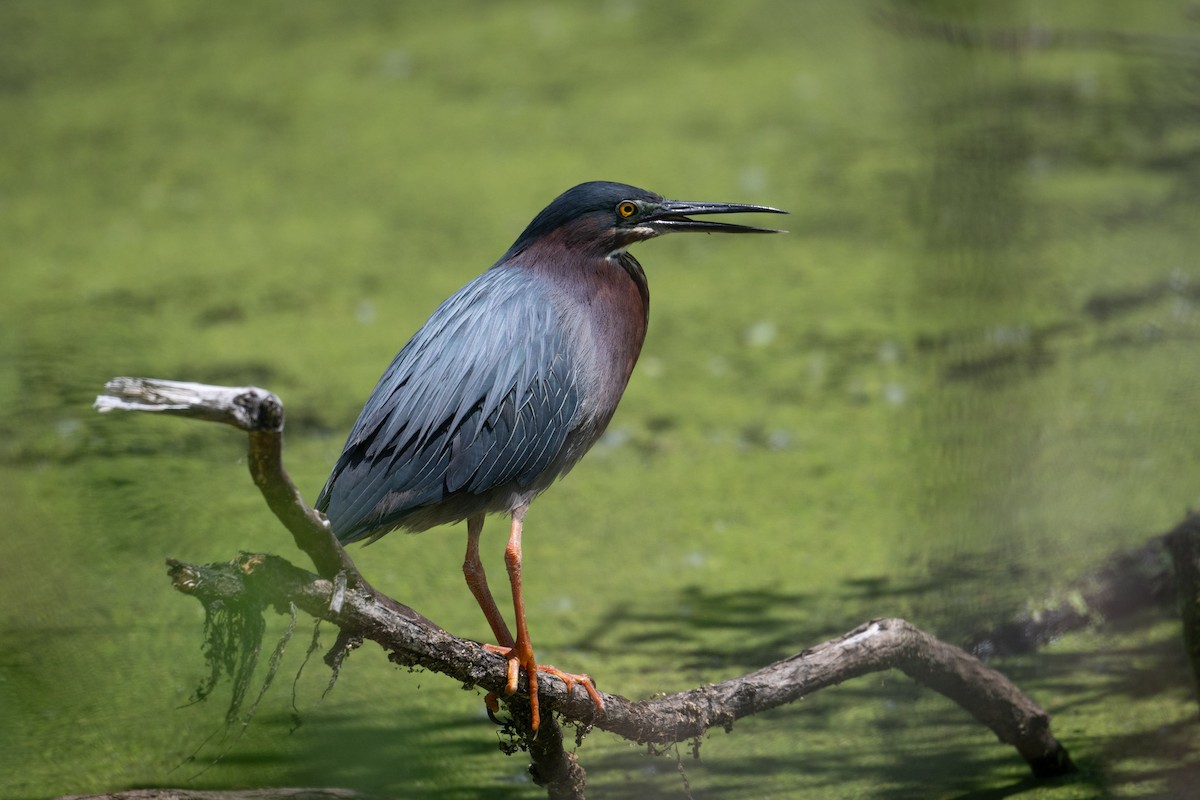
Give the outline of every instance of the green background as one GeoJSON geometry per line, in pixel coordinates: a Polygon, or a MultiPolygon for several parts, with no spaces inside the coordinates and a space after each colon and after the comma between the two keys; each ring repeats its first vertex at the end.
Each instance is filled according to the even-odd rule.
{"type": "MultiPolygon", "coordinates": [[[[671,237],[637,247],[652,287],[647,347],[608,435],[568,478],[536,502],[526,524],[526,581],[531,631],[541,657],[633,699],[724,680],[882,615],[903,617],[956,643],[1042,601],[1111,554],[1172,526],[1200,497],[1197,464],[1200,313],[1200,23],[1193,3],[486,2],[398,3],[5,0],[0,18],[0,797],[33,798],[143,786],[344,786],[396,797],[537,797],[520,757],[501,756],[480,696],[436,675],[395,669],[373,645],[356,652],[326,698],[327,670],[314,659],[294,683],[308,636],[303,622],[273,689],[244,733],[222,729],[226,695],[187,705],[204,672],[200,606],[169,589],[162,560],[217,561],[251,549],[298,557],[246,476],[242,436],[211,425],[90,410],[106,379],[125,374],[270,388],[288,405],[287,467],[308,497],[315,497],[362,402],[392,355],[443,298],[494,261],[548,200],[583,179],[623,180],[680,199],[762,203],[790,209],[787,237],[671,237]]],[[[1035,654],[995,662],[1054,715],[1054,729],[1083,769],[1077,777],[1038,788],[1018,756],[947,701],[892,672],[864,678],[706,736],[696,761],[686,746],[664,757],[596,732],[578,750],[595,797],[683,797],[719,797],[1186,797],[1199,780],[1195,695],[1172,608],[1064,637],[1035,654]]],[[[352,551],[370,581],[463,637],[487,638],[487,627],[461,580],[462,526],[352,551]]],[[[498,575],[504,524],[491,522],[484,557],[498,575]]]]}

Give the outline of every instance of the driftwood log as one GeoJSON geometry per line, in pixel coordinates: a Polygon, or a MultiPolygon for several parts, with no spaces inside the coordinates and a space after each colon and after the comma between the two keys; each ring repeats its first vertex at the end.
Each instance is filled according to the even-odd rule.
{"type": "Polygon", "coordinates": [[[1183,642],[1193,671],[1198,700],[1200,700],[1200,514],[1191,513],[1170,532],[1163,537],[1173,562],[1182,626],[1183,642]]]}
{"type": "MultiPolygon", "coordinates": [[[[563,746],[562,729],[553,715],[545,714],[537,737],[528,734],[528,687],[523,678],[516,694],[505,698],[506,661],[469,640],[457,638],[413,610],[373,589],[361,576],[320,515],[304,502],[282,467],[283,404],[272,394],[256,387],[225,387],[138,378],[115,378],[96,401],[97,411],[147,411],[226,423],[249,433],[249,469],[265,500],[315,566],[315,575],[273,555],[245,554],[227,564],[192,565],[168,561],[174,588],[208,603],[253,597],[260,608],[297,609],[338,626],[342,632],[328,660],[337,661],[364,639],[378,643],[395,663],[422,667],[499,695],[511,714],[510,729],[531,758],[530,774],[551,798],[584,798],[585,771],[563,746]]],[[[789,703],[821,689],[873,672],[896,669],[953,700],[1017,751],[1039,779],[1075,771],[1068,753],[1050,732],[1049,716],[1005,677],[965,651],[941,641],[901,619],[875,619],[842,636],[740,677],[651,700],[632,701],[618,695],[603,694],[605,712],[601,716],[582,687],[569,691],[564,683],[547,675],[539,681],[540,706],[585,729],[597,728],[639,743],[669,744],[693,739],[713,727],[730,728],[738,719],[789,703]]],[[[282,797],[304,791],[288,789],[273,796],[282,797]]],[[[192,797],[196,793],[180,792],[167,796],[192,797]]]]}

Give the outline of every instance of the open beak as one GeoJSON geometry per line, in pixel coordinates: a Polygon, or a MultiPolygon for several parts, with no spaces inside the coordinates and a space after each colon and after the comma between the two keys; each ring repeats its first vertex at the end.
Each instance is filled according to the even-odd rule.
{"type": "Polygon", "coordinates": [[[782,230],[755,227],[707,220],[690,220],[689,215],[702,215],[744,213],[766,213],[785,214],[789,212],[776,208],[754,205],[706,202],[696,202],[664,200],[658,204],[658,208],[648,217],[643,218],[642,223],[661,233],[681,231],[739,233],[782,233],[782,230]]]}

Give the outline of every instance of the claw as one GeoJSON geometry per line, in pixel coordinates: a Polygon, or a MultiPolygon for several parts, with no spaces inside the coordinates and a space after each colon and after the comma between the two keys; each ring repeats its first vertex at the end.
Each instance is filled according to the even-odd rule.
{"type": "Polygon", "coordinates": [[[503,656],[507,659],[507,672],[506,683],[504,691],[505,695],[511,695],[517,692],[521,664],[515,648],[483,643],[484,650],[503,656]]]}
{"type": "Polygon", "coordinates": [[[498,726],[502,726],[503,722],[496,716],[499,711],[499,698],[493,693],[488,692],[485,696],[485,705],[488,716],[491,721],[498,726]]]}
{"type": "Polygon", "coordinates": [[[602,698],[589,675],[581,673],[566,673],[551,665],[541,664],[536,666],[538,671],[556,676],[565,683],[568,692],[572,691],[576,684],[583,686],[600,714],[604,714],[604,704],[602,698]]]}
{"type": "MultiPolygon", "coordinates": [[[[604,705],[603,700],[590,676],[586,674],[567,673],[549,664],[538,664],[531,658],[526,661],[522,659],[517,647],[508,648],[490,644],[483,644],[484,650],[504,656],[507,660],[507,675],[504,695],[516,694],[521,669],[524,668],[528,677],[532,719],[531,729],[536,732],[540,725],[538,682],[538,673],[550,674],[564,682],[569,693],[577,684],[584,687],[600,715],[604,713],[604,705]]],[[[490,692],[485,698],[490,716],[495,719],[494,715],[498,708],[498,698],[490,692]]]]}

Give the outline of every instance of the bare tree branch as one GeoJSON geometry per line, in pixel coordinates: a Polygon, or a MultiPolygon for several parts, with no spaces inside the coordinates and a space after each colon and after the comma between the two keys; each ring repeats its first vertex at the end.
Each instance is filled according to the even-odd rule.
{"type": "Polygon", "coordinates": [[[330,531],[324,518],[305,502],[282,466],[283,403],[273,394],[258,387],[227,387],[156,379],[117,377],[105,384],[106,394],[97,397],[94,406],[101,414],[116,410],[153,412],[224,423],[245,431],[250,435],[249,466],[252,477],[271,509],[292,534],[297,546],[309,556],[320,575],[328,578],[342,572],[349,580],[362,581],[352,561],[330,531]]]}
{"type": "MultiPolygon", "coordinates": [[[[775,708],[851,678],[895,668],[953,700],[993,731],[1001,741],[1014,746],[1038,776],[1064,773],[1070,769],[1068,754],[1049,732],[1049,716],[1005,677],[957,647],[946,644],[899,618],[871,620],[846,634],[751,673],[722,682],[637,703],[615,694],[601,693],[606,711],[599,716],[585,690],[576,685],[570,693],[563,682],[547,674],[538,680],[542,707],[555,710],[566,718],[641,743],[667,744],[691,739],[714,727],[730,728],[737,720],[775,708]]],[[[252,554],[226,565],[193,566],[170,561],[172,581],[178,590],[210,600],[235,598],[245,590],[282,609],[291,603],[310,614],[359,633],[386,649],[392,661],[445,674],[464,684],[479,686],[494,693],[502,693],[506,678],[506,660],[475,644],[439,630],[433,631],[374,603],[371,594],[349,589],[338,613],[328,610],[332,583],[295,567],[277,556],[252,554]]],[[[518,692],[528,692],[523,675],[518,692]]]]}
{"type": "MultiPolygon", "coordinates": [[[[303,502],[280,462],[283,407],[275,396],[256,387],[239,389],[120,377],[107,385],[110,396],[97,398],[98,410],[149,410],[221,422],[249,431],[251,473],[267,501],[317,568],[317,576],[272,555],[246,554],[228,564],[198,566],[168,561],[174,587],[207,603],[252,595],[261,604],[285,610],[294,606],[338,626],[351,640],[369,639],[384,647],[393,662],[426,668],[503,697],[507,674],[506,660],[470,641],[454,637],[411,609],[383,595],[363,581],[320,515],[303,502]]],[[[538,680],[541,706],[579,724],[598,728],[637,742],[666,744],[691,739],[714,727],[730,728],[737,720],[794,701],[813,692],[865,674],[895,668],[953,700],[1019,752],[1039,778],[1074,771],[1068,752],[1050,733],[1049,716],[1003,676],[964,651],[936,639],[901,619],[876,619],[837,638],[746,675],[651,700],[635,702],[615,694],[603,694],[605,712],[600,716],[585,690],[547,675],[538,680]]],[[[562,732],[550,714],[544,714],[540,734],[531,737],[527,725],[512,727],[533,760],[531,772],[552,798],[583,798],[585,776],[581,767],[562,745],[562,732]]],[[[527,681],[522,674],[517,695],[504,699],[517,721],[528,714],[527,681]]]]}

